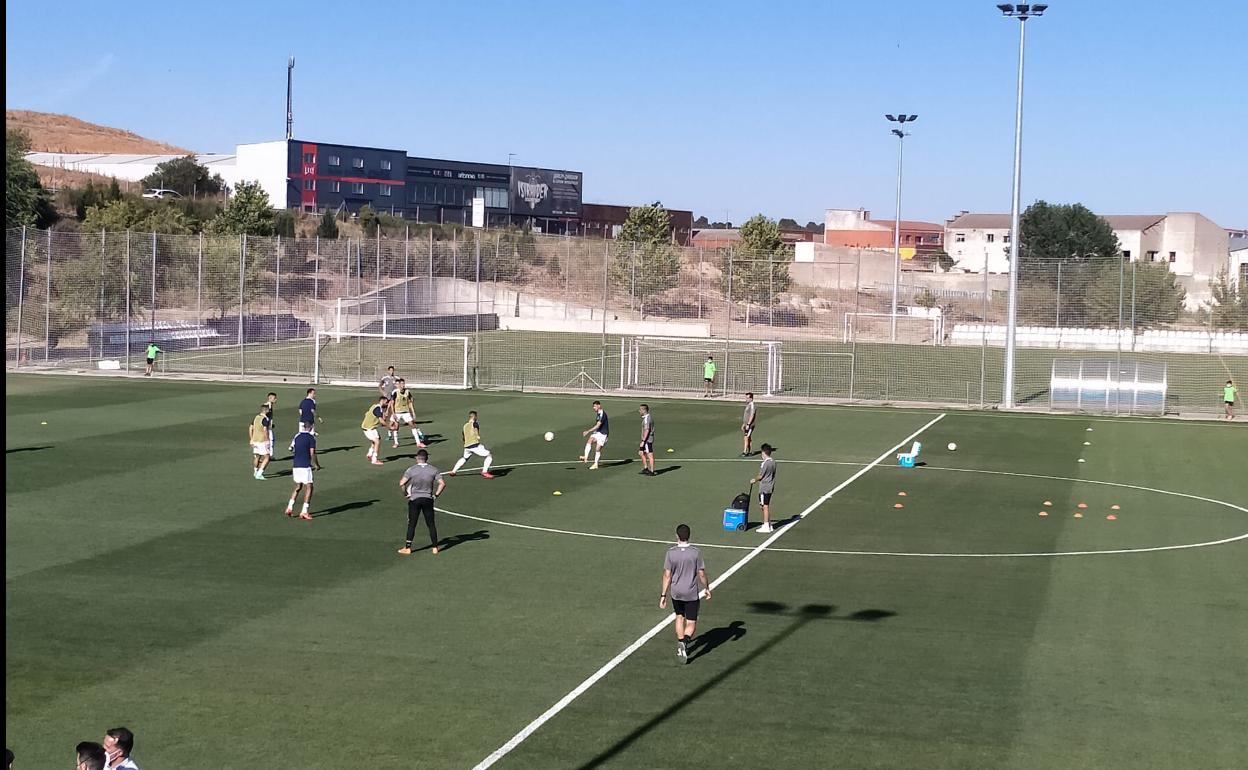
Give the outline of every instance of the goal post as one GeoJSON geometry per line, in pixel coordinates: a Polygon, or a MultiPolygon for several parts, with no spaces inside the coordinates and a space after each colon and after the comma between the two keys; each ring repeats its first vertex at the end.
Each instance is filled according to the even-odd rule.
{"type": "Polygon", "coordinates": [[[762,395],[781,393],[784,381],[782,343],[778,341],[646,336],[625,337],[621,341],[621,382],[624,389],[697,392],[704,389],[703,364],[709,354],[717,359],[717,389],[727,393],[753,392],[762,395]]]}
{"type": "Polygon", "coordinates": [[[334,331],[317,333],[315,338],[314,383],[357,384],[375,385],[389,366],[395,366],[397,376],[403,377],[408,385],[417,388],[468,389],[471,385],[469,362],[471,338],[466,336],[382,334],[334,331]]]}
{"type": "Polygon", "coordinates": [[[943,316],[926,317],[899,313],[896,317],[897,339],[893,340],[892,330],[894,316],[889,313],[861,312],[845,312],[843,318],[843,343],[893,341],[912,344],[922,344],[939,345],[943,344],[943,316]]]}

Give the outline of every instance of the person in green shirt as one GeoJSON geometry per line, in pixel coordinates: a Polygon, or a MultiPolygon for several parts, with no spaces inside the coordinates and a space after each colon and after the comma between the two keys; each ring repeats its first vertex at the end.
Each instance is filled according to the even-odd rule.
{"type": "Polygon", "coordinates": [[[1234,420],[1234,407],[1237,393],[1237,389],[1232,380],[1228,379],[1224,388],[1224,402],[1226,414],[1226,419],[1230,420],[1234,420]]]}
{"type": "Polygon", "coordinates": [[[150,342],[146,350],[146,363],[145,376],[152,376],[153,368],[157,355],[162,351],[154,342],[150,342]]]}
{"type": "Polygon", "coordinates": [[[708,355],[704,365],[704,372],[705,390],[704,397],[714,397],[714,382],[716,371],[716,366],[711,355],[708,355]]]}

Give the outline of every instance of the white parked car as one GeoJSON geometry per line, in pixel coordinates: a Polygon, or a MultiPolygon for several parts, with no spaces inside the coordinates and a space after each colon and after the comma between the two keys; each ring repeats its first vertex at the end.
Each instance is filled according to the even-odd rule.
{"type": "Polygon", "coordinates": [[[179,199],[183,197],[181,194],[174,190],[154,188],[145,191],[142,195],[143,198],[152,199],[179,199]]]}

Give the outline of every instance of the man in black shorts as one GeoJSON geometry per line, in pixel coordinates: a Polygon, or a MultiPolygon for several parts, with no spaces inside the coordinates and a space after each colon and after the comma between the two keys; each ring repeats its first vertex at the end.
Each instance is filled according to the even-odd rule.
{"type": "Polygon", "coordinates": [[[699,613],[701,597],[710,600],[711,594],[705,566],[699,549],[689,544],[690,528],[685,524],[680,524],[676,529],[678,543],[666,552],[659,608],[666,608],[667,599],[670,591],[675,619],[675,632],[678,639],[677,658],[682,664],[688,662],[688,646],[693,637],[699,613]]]}

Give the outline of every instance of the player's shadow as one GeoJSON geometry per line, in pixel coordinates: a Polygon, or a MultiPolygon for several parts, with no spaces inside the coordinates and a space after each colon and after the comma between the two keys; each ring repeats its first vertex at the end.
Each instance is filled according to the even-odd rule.
{"type": "MultiPolygon", "coordinates": [[[[823,619],[835,609],[825,605],[807,605],[799,609],[796,617],[777,634],[701,685],[689,691],[661,712],[582,765],[582,770],[600,767],[625,751],[634,743],[726,680],[775,648],[812,621],[823,619]]],[[[773,607],[787,609],[785,605],[769,602],[764,604],[773,607]]]]}
{"type": "Polygon", "coordinates": [[[631,458],[600,463],[600,467],[615,467],[629,465],[635,461],[631,458]]]}
{"type": "Polygon", "coordinates": [[[491,539],[488,530],[479,530],[472,533],[462,533],[440,540],[439,547],[440,553],[462,544],[491,539]]]}
{"type": "Polygon", "coordinates": [[[317,455],[322,455],[336,452],[353,450],[359,448],[359,445],[350,445],[348,446],[339,446],[330,448],[323,450],[317,450],[317,455]]]}
{"type": "Polygon", "coordinates": [[[45,445],[41,446],[21,447],[20,448],[6,449],[6,455],[11,454],[25,452],[33,452],[53,448],[53,445],[45,445]]]}
{"type": "Polygon", "coordinates": [[[380,500],[372,498],[371,500],[357,501],[350,502],[337,505],[312,514],[313,518],[329,516],[349,511],[356,510],[369,507],[380,500]]]}
{"type": "Polygon", "coordinates": [[[278,471],[278,472],[267,474],[266,478],[274,478],[290,476],[292,475],[292,471],[289,469],[278,471]]]}
{"type": "Polygon", "coordinates": [[[872,608],[859,610],[846,615],[836,615],[837,607],[833,605],[805,605],[799,608],[792,608],[782,603],[766,601],[749,602],[751,612],[773,615],[792,616],[809,619],[817,618],[823,620],[857,622],[874,622],[896,616],[896,611],[872,608]]]}
{"type": "Polygon", "coordinates": [[[434,433],[430,434],[424,434],[423,440],[425,444],[430,445],[444,442],[446,440],[442,434],[434,433]]]}
{"type": "Polygon", "coordinates": [[[683,467],[680,465],[674,465],[655,469],[653,476],[658,476],[663,475],[667,473],[673,472],[681,469],[683,467]]]}
{"type": "Polygon", "coordinates": [[[491,471],[491,474],[495,477],[503,477],[508,475],[512,473],[515,469],[511,467],[505,467],[501,468],[496,468],[491,471]]]}
{"type": "Polygon", "coordinates": [[[743,621],[737,620],[731,622],[728,626],[715,628],[705,632],[694,638],[688,648],[690,663],[712,652],[717,648],[727,642],[741,639],[747,632],[743,621]]]}

